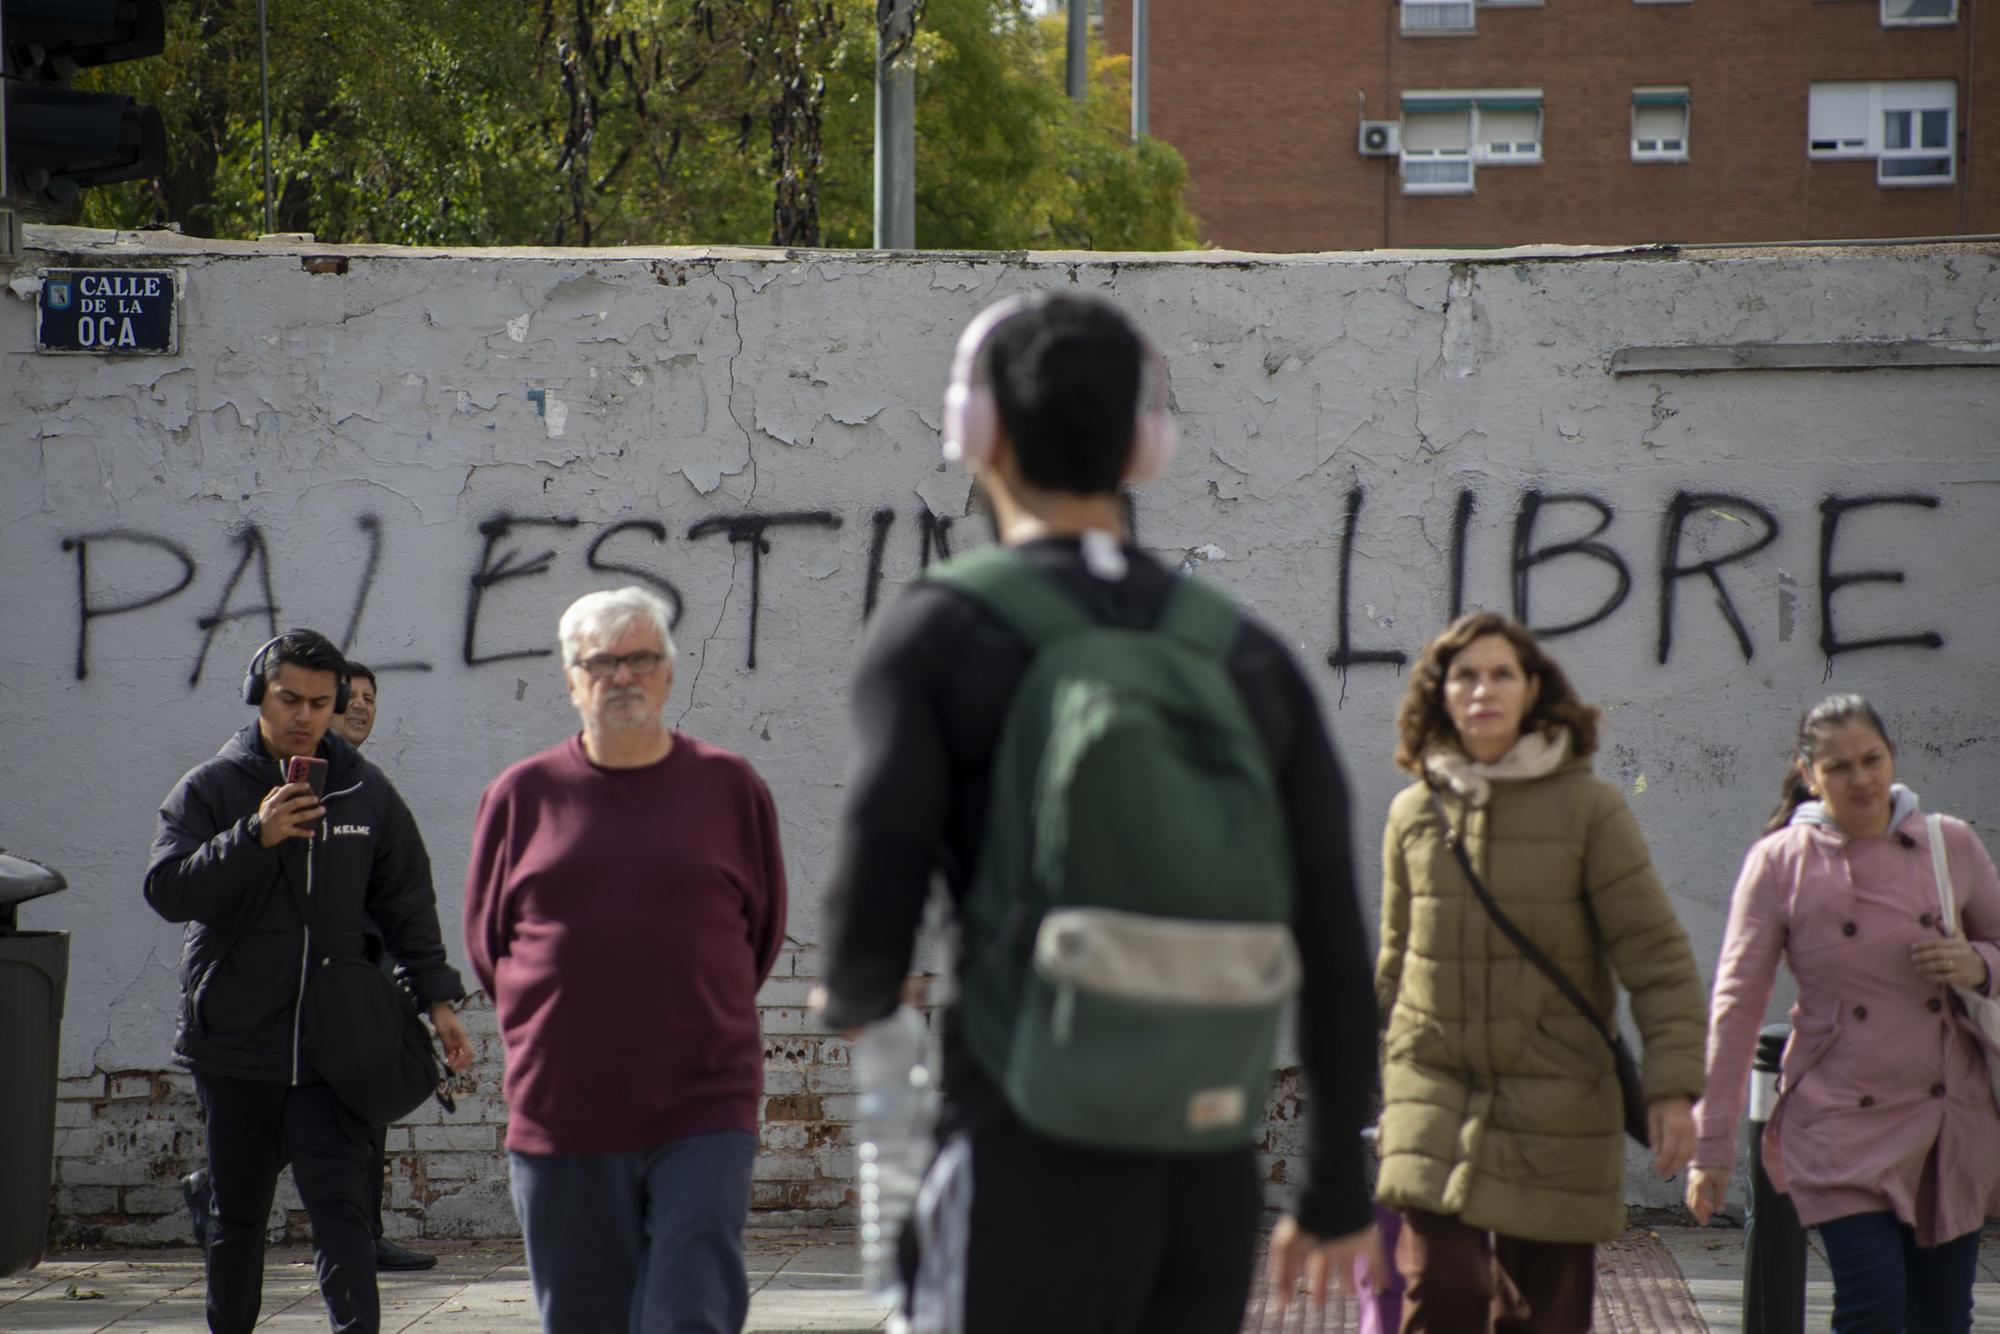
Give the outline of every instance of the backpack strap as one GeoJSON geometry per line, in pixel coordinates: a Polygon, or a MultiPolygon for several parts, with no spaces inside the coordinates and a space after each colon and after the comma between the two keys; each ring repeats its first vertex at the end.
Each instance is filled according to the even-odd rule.
{"type": "Polygon", "coordinates": [[[1176,578],[1174,587],[1155,627],[1160,631],[1174,636],[1206,656],[1219,660],[1224,659],[1237,640],[1240,626],[1239,612],[1229,598],[1214,586],[1190,576],[1176,578]]]}
{"type": "Polygon", "coordinates": [[[1032,567],[1017,551],[999,544],[980,548],[928,568],[922,577],[948,585],[988,607],[1038,650],[1063,636],[1091,627],[1094,621],[1051,580],[1032,567]]]}

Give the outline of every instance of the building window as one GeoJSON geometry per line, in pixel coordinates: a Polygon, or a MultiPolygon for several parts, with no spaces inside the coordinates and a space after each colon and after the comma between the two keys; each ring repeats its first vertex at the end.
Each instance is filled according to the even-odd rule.
{"type": "Polygon", "coordinates": [[[1466,193],[1474,189],[1476,165],[1536,164],[1542,161],[1542,100],[1539,90],[1499,90],[1484,92],[1406,93],[1402,100],[1401,170],[1405,193],[1466,193]]]}
{"type": "Polygon", "coordinates": [[[1809,91],[1808,156],[1817,159],[1876,159],[1878,183],[1887,186],[1950,184],[1955,180],[1956,84],[1950,81],[1914,81],[1906,82],[1812,84],[1809,91]]]}
{"type": "Polygon", "coordinates": [[[1957,23],[1957,0],[1881,0],[1881,22],[1883,26],[1915,26],[1948,25],[1957,23]]]}
{"type": "Polygon", "coordinates": [[[1952,152],[1952,110],[1927,108],[1886,110],[1884,114],[1884,139],[1878,174],[1884,180],[1950,180],[1953,174],[1954,156],[1952,152]]]}
{"type": "Polygon", "coordinates": [[[1475,0],[1401,0],[1401,31],[1406,35],[1463,35],[1475,32],[1475,0]]]}
{"type": "Polygon", "coordinates": [[[1474,189],[1474,170],[1471,152],[1471,120],[1469,104],[1463,109],[1417,110],[1406,103],[1401,132],[1401,171],[1405,193],[1464,193],[1474,189]]]}
{"type": "Polygon", "coordinates": [[[1685,161],[1689,158],[1688,139],[1690,115],[1690,100],[1688,88],[1639,88],[1633,92],[1631,154],[1634,161],[1685,161]]]}

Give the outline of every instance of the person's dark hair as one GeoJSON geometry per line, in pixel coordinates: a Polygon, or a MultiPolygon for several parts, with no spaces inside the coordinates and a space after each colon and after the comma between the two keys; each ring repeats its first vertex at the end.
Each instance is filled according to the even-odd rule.
{"type": "Polygon", "coordinates": [[[379,692],[379,685],[375,673],[364,664],[350,660],[347,665],[347,673],[350,683],[364,679],[375,689],[379,692]]]}
{"type": "Polygon", "coordinates": [[[282,664],[290,663],[315,671],[331,671],[338,677],[349,676],[352,668],[336,646],[326,637],[310,629],[294,628],[286,630],[264,656],[263,674],[267,682],[273,680],[282,664]]]}
{"type": "Polygon", "coordinates": [[[1859,693],[1838,693],[1827,697],[1804,712],[1799,720],[1792,759],[1786,770],[1779,803],[1760,831],[1768,835],[1787,826],[1797,808],[1813,796],[1802,768],[1813,762],[1824,732],[1851,722],[1861,722],[1873,729],[1886,745],[1893,745],[1879,712],[1859,693]]]}
{"type": "Polygon", "coordinates": [[[1539,681],[1539,692],[1523,718],[1522,731],[1569,732],[1573,756],[1588,756],[1596,749],[1599,709],[1582,702],[1560,667],[1542,648],[1534,634],[1519,622],[1490,610],[1464,613],[1425,646],[1413,667],[1397,715],[1398,745],[1394,761],[1400,768],[1421,776],[1425,752],[1439,744],[1457,740],[1457,733],[1443,702],[1444,683],[1454,657],[1475,640],[1490,635],[1502,636],[1512,646],[1526,675],[1539,681]]]}
{"type": "Polygon", "coordinates": [[[1002,321],[987,338],[974,369],[974,379],[991,387],[1000,418],[1024,479],[1038,488],[1078,494],[1099,494],[1118,490],[1131,453],[1148,350],[1137,330],[1119,308],[1100,298],[1060,293],[1035,296],[1022,310],[1002,321]]]}

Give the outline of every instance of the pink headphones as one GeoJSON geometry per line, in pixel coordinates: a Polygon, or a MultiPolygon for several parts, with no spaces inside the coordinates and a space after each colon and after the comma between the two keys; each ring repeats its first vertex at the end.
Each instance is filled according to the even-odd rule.
{"type": "MultiPolygon", "coordinates": [[[[988,306],[968,324],[957,342],[944,404],[943,456],[975,469],[989,464],[1002,429],[997,404],[991,387],[973,382],[980,354],[986,340],[999,325],[1029,307],[1034,298],[1015,295],[988,306]]],[[[1145,485],[1162,475],[1173,458],[1178,442],[1177,424],[1166,406],[1166,367],[1151,342],[1135,329],[1145,351],[1141,407],[1137,408],[1132,446],[1124,480],[1135,485],[1145,485]]]]}

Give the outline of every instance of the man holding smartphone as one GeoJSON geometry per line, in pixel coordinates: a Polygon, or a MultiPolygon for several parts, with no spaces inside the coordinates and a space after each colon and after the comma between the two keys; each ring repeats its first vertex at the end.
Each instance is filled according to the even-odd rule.
{"type": "MultiPolygon", "coordinates": [[[[373,1126],[371,1132],[376,1169],[370,1174],[375,1261],[378,1272],[407,1272],[427,1270],[437,1265],[436,1255],[411,1250],[386,1237],[382,1219],[384,1181],[386,1177],[386,1126],[373,1126]]],[[[343,736],[358,749],[371,735],[376,718],[377,678],[365,664],[349,660],[346,708],[335,714],[330,730],[343,736]]],[[[202,1167],[183,1179],[183,1187],[197,1244],[206,1247],[211,1226],[209,1173],[202,1167]]],[[[393,967],[387,957],[382,961],[385,970],[393,967]]]]}
{"type": "Polygon", "coordinates": [[[370,1153],[369,1125],[342,1103],[313,1067],[314,1035],[301,1003],[319,965],[372,954],[369,937],[377,935],[431,1018],[454,1070],[471,1064],[472,1046],[450,1004],[464,992],[442,946],[428,858],[410,812],[386,777],[328,726],[346,704],[348,665],[330,640],[295,628],[265,644],[252,659],[243,690],[259,716],[177,784],[162,806],[144,891],[148,903],[168,921],[185,923],[176,1057],[192,1071],[206,1126],[212,1220],[207,1255],[207,1316],[212,1331],[251,1331],[261,1307],[265,1226],[280,1169],[289,1162],[314,1234],[317,1276],[335,1334],[372,1334],[380,1327],[367,1177],[380,1163],[370,1153]]]}

